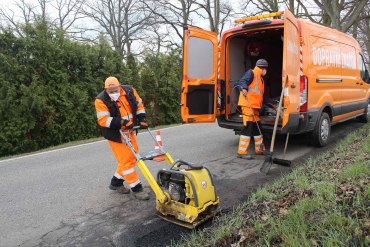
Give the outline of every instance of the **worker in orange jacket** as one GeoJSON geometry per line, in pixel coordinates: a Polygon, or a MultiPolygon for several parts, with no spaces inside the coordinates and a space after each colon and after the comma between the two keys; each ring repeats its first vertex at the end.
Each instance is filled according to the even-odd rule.
{"type": "MultiPolygon", "coordinates": [[[[129,147],[125,145],[119,132],[121,128],[125,133],[139,123],[142,128],[149,128],[145,120],[145,110],[142,100],[134,88],[127,86],[121,86],[117,78],[113,77],[108,77],[105,81],[105,88],[96,98],[95,105],[97,116],[97,121],[102,130],[102,134],[108,141],[108,143],[118,163],[116,171],[112,179],[109,188],[123,194],[128,194],[131,190],[136,198],[142,200],[149,200],[149,195],[144,189],[135,169],[136,159],[129,147]],[[130,189],[124,186],[124,180],[128,183],[130,189]]],[[[130,139],[134,148],[138,153],[138,147],[135,134],[132,130],[130,133],[130,139]]]]}
{"type": "Polygon", "coordinates": [[[248,154],[247,148],[248,149],[252,136],[254,137],[255,147],[255,154],[263,154],[264,148],[263,141],[263,137],[261,132],[262,128],[259,115],[259,109],[262,107],[264,91],[264,83],[263,76],[267,73],[268,63],[264,58],[257,60],[255,68],[252,70],[248,70],[241,79],[239,83],[240,83],[241,91],[239,96],[238,105],[242,107],[243,121],[243,128],[240,135],[239,145],[237,155],[240,158],[249,159],[253,158],[248,154]]]}

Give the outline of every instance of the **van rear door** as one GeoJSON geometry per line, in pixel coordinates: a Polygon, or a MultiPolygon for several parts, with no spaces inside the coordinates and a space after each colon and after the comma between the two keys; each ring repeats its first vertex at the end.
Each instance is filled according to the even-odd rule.
{"type": "Polygon", "coordinates": [[[284,132],[290,131],[286,126],[297,127],[299,123],[300,92],[300,51],[299,53],[300,45],[300,40],[299,29],[297,20],[291,12],[286,8],[284,12],[284,34],[283,61],[282,82],[284,89],[284,97],[283,106],[284,106],[282,127],[284,132]],[[287,83],[285,84],[286,79],[287,79],[287,83]]]}
{"type": "Polygon", "coordinates": [[[216,97],[217,83],[218,61],[218,40],[216,32],[211,32],[198,28],[189,26],[184,28],[183,53],[183,69],[181,101],[181,115],[184,123],[197,123],[214,122],[216,119],[216,97]]]}

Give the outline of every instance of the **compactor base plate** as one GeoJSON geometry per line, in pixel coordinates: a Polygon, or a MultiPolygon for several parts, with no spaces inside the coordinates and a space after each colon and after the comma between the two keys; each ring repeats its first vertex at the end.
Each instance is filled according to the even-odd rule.
{"type": "Polygon", "coordinates": [[[217,215],[218,211],[217,209],[211,209],[203,212],[198,216],[196,220],[195,220],[191,223],[183,221],[180,220],[171,215],[164,215],[157,211],[157,215],[161,218],[167,221],[186,228],[190,229],[194,229],[198,227],[200,225],[213,218],[217,215]]]}

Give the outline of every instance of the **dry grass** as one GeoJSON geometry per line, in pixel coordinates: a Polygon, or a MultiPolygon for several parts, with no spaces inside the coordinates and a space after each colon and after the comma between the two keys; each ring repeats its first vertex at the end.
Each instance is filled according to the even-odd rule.
{"type": "Polygon", "coordinates": [[[370,133],[370,123],[357,131],[349,135],[334,148],[318,156],[308,159],[306,163],[294,169],[291,173],[284,176],[277,181],[260,189],[255,193],[244,203],[235,208],[233,212],[222,215],[216,219],[212,227],[198,231],[185,237],[173,246],[369,246],[370,242],[370,133]]]}

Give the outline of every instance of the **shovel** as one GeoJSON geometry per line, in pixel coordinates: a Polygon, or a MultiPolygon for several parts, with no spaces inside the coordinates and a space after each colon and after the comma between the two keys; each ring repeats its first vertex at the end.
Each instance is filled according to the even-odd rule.
{"type": "Polygon", "coordinates": [[[291,161],[283,159],[281,159],[273,158],[273,155],[275,140],[277,129],[277,127],[281,111],[283,98],[284,90],[286,86],[288,80],[288,76],[286,76],[284,86],[281,93],[279,105],[278,107],[275,121],[274,126],[272,138],[270,149],[270,154],[267,155],[260,169],[260,172],[264,173],[266,175],[270,169],[273,163],[280,165],[286,166],[290,166],[291,162],[291,161]]]}

